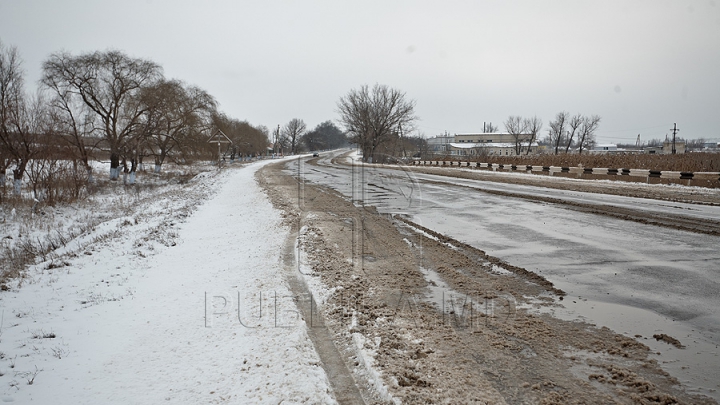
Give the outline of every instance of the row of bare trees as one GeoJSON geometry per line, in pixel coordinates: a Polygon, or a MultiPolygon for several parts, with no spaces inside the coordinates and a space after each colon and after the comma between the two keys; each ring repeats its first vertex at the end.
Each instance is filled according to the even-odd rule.
{"type": "Polygon", "coordinates": [[[571,147],[575,146],[581,155],[583,150],[591,149],[596,144],[595,135],[601,119],[598,115],[586,116],[578,114],[572,116],[566,111],[557,112],[555,119],[549,123],[548,135],[547,140],[553,149],[555,155],[559,154],[560,149],[563,145],[565,148],[564,152],[568,153],[571,147]]]}
{"type": "MultiPolygon", "coordinates": [[[[222,131],[233,143],[227,146],[224,155],[228,155],[231,160],[243,157],[255,156],[264,153],[268,147],[269,131],[266,126],[254,126],[247,122],[230,117],[223,113],[214,113],[211,118],[212,126],[222,131]]],[[[202,142],[205,142],[204,137],[202,142]]]]}
{"type": "Polygon", "coordinates": [[[312,130],[308,130],[305,122],[295,117],[282,127],[278,127],[274,134],[280,152],[287,152],[291,154],[295,154],[305,151],[313,151],[333,149],[348,146],[348,140],[346,134],[331,121],[326,121],[319,124],[312,130]]]}
{"type": "Polygon", "coordinates": [[[27,174],[29,165],[36,161],[57,159],[84,173],[75,177],[84,177],[89,184],[94,182],[92,160],[97,158],[110,160],[110,179],[117,179],[122,169],[124,179],[132,183],[145,158],[154,159],[156,173],[168,159],[180,162],[212,156],[213,150],[206,140],[219,128],[235,142],[228,149],[228,153],[251,155],[265,152],[268,145],[268,130],[229,117],[218,111],[216,100],[203,89],[164,77],[161,67],[153,61],[131,57],[119,51],[99,51],[77,55],[61,52],[53,54],[43,63],[40,87],[33,96],[25,91],[21,57],[16,47],[6,46],[0,42],[0,185],[4,188],[6,171],[12,167],[15,193],[19,195],[23,177],[27,174]]]}
{"type": "MultiPolygon", "coordinates": [[[[364,161],[378,160],[376,155],[390,153],[394,156],[398,156],[398,149],[404,150],[408,146],[420,151],[427,148],[427,142],[402,135],[412,130],[416,117],[414,113],[415,100],[407,100],[403,92],[384,85],[377,84],[371,88],[367,85],[352,90],[340,99],[337,105],[340,116],[340,122],[344,124],[352,142],[357,143],[362,150],[364,161]]],[[[580,114],[570,117],[569,113],[564,111],[557,114],[554,120],[549,122],[548,141],[554,148],[554,153],[558,154],[562,144],[567,154],[571,146],[577,145],[580,154],[583,149],[591,148],[595,142],[595,134],[601,118],[597,115],[585,116],[580,114]]],[[[529,154],[543,127],[543,122],[539,117],[524,118],[520,116],[509,116],[504,125],[513,142],[516,155],[529,154]]],[[[493,132],[497,129],[491,125],[487,132],[493,132]]]]}
{"type": "MultiPolygon", "coordinates": [[[[573,146],[577,148],[580,155],[583,150],[591,149],[595,144],[595,135],[601,119],[598,115],[586,116],[579,114],[571,116],[566,110],[557,114],[554,120],[549,122],[548,136],[545,140],[551,147],[554,154],[558,155],[562,147],[564,147],[564,153],[568,153],[573,146]]],[[[507,133],[511,135],[515,145],[515,154],[519,155],[524,151],[526,155],[529,154],[531,144],[536,141],[543,125],[542,120],[537,117],[525,118],[518,116],[511,116],[504,122],[507,133]]]]}
{"type": "Polygon", "coordinates": [[[535,116],[531,118],[525,118],[518,116],[509,116],[505,123],[504,122],[506,130],[511,136],[514,143],[515,154],[520,156],[524,151],[526,155],[529,154],[532,148],[532,144],[537,141],[537,136],[543,125],[542,120],[535,116]]]}

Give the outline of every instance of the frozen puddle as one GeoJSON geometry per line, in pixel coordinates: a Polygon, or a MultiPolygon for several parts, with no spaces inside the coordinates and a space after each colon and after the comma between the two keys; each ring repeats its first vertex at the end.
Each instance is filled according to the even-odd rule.
{"type": "Polygon", "coordinates": [[[444,282],[438,273],[430,269],[420,267],[420,270],[428,284],[429,293],[427,298],[441,309],[445,309],[446,294],[449,299],[452,295],[459,296],[462,295],[454,290],[444,282]]]}
{"type": "Polygon", "coordinates": [[[561,302],[557,301],[562,306],[548,306],[537,301],[519,307],[535,313],[545,313],[561,319],[570,321],[581,320],[601,327],[605,326],[618,333],[634,338],[650,348],[652,358],[656,359],[663,369],[676,378],[687,387],[687,391],[708,396],[720,401],[720,348],[699,332],[681,323],[651,311],[625,305],[598,301],[577,297],[568,296],[561,302]],[[686,348],[680,349],[668,343],[652,338],[656,334],[666,334],[679,340],[686,348]]]}

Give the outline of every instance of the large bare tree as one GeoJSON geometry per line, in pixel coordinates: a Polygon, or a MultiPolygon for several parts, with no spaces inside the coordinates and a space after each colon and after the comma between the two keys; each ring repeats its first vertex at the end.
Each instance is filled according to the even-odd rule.
{"type": "Polygon", "coordinates": [[[530,137],[528,142],[528,146],[526,150],[526,155],[529,155],[533,144],[537,139],[537,134],[541,131],[543,124],[542,120],[536,116],[531,117],[533,118],[526,118],[523,120],[523,124],[527,133],[530,137]]]}
{"type": "Polygon", "coordinates": [[[0,42],[0,171],[0,178],[3,188],[5,183],[5,171],[13,164],[14,194],[20,195],[22,180],[28,164],[43,146],[39,139],[42,134],[47,132],[46,104],[40,93],[34,97],[30,97],[25,93],[24,84],[24,73],[21,66],[22,62],[17,48],[13,46],[7,47],[0,42]]]}
{"type": "Polygon", "coordinates": [[[526,122],[519,116],[509,116],[504,124],[507,132],[511,135],[514,143],[515,153],[517,155],[521,155],[523,142],[527,142],[528,138],[525,126],[526,122]]]}
{"type": "Polygon", "coordinates": [[[119,51],[97,51],[76,56],[64,52],[51,55],[49,59],[43,63],[43,82],[60,93],[79,98],[88,108],[92,116],[93,132],[99,133],[110,156],[110,179],[118,179],[120,160],[127,153],[137,148],[140,142],[136,139],[142,132],[138,127],[142,125],[142,119],[147,107],[141,100],[140,91],[162,77],[161,67],[152,61],[130,57],[119,51]]]}
{"type": "Polygon", "coordinates": [[[211,116],[215,111],[217,104],[214,98],[205,91],[195,86],[188,86],[177,80],[161,80],[156,83],[143,89],[142,94],[142,99],[146,106],[144,121],[147,143],[155,162],[154,172],[159,172],[167,157],[176,150],[180,150],[185,146],[186,142],[194,133],[201,132],[207,127],[211,120],[211,116]]]}
{"type": "Polygon", "coordinates": [[[299,141],[306,132],[306,125],[302,119],[294,118],[285,125],[282,130],[282,137],[287,140],[289,145],[291,154],[296,154],[298,150],[299,141]]]}
{"type": "Polygon", "coordinates": [[[49,112],[54,129],[53,131],[64,143],[68,145],[73,158],[80,162],[87,173],[88,183],[94,183],[93,169],[90,161],[93,156],[93,151],[98,147],[103,138],[93,136],[93,113],[85,103],[79,97],[75,97],[71,91],[54,77],[45,76],[43,83],[52,95],[49,100],[49,112]]]}
{"type": "Polygon", "coordinates": [[[409,131],[412,127],[416,118],[414,114],[415,101],[406,99],[405,93],[387,86],[376,84],[371,89],[366,84],[357,90],[353,89],[346,95],[340,99],[337,105],[341,123],[345,126],[347,132],[351,137],[351,141],[357,143],[363,151],[363,161],[372,162],[378,146],[392,139],[400,130],[409,131]]]}
{"type": "Polygon", "coordinates": [[[572,144],[575,135],[583,120],[583,116],[580,114],[576,114],[569,120],[568,125],[570,129],[568,132],[567,142],[566,144],[565,153],[567,154],[572,144]]]}
{"type": "Polygon", "coordinates": [[[565,111],[557,113],[555,119],[549,123],[550,129],[549,127],[548,133],[551,145],[554,147],[554,154],[558,154],[560,144],[565,137],[566,128],[569,117],[569,113],[565,111]]]}
{"type": "Polygon", "coordinates": [[[0,176],[1,186],[4,188],[6,180],[5,175],[8,168],[13,164],[15,155],[14,151],[15,129],[17,122],[18,109],[25,103],[23,72],[21,66],[21,59],[17,48],[13,46],[6,47],[0,41],[0,176]]]}
{"type": "Polygon", "coordinates": [[[579,129],[579,154],[582,154],[583,149],[588,149],[592,148],[595,144],[595,133],[600,123],[601,117],[597,115],[583,117],[582,122],[579,129]]]}

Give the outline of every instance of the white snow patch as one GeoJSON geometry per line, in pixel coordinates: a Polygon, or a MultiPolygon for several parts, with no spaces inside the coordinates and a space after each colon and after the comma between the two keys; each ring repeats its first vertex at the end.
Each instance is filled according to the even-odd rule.
{"type": "MultiPolygon", "coordinates": [[[[194,187],[216,189],[217,194],[183,222],[188,199],[202,197],[216,192],[188,193],[180,185],[177,192],[156,200],[135,201],[133,196],[125,197],[129,214],[110,218],[100,218],[83,234],[57,252],[67,263],[59,268],[48,268],[46,261],[31,268],[22,284],[0,293],[1,314],[0,329],[0,382],[3,401],[67,404],[88,403],[334,403],[329,383],[284,280],[279,254],[287,231],[280,223],[280,217],[257,185],[253,175],[262,163],[239,169],[230,169],[217,176],[206,172],[194,187]]],[[[77,218],[88,215],[87,211],[74,214],[77,218]]]]}

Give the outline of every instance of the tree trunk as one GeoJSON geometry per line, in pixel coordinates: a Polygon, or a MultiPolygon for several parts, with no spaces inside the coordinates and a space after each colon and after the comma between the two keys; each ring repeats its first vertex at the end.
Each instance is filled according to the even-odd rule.
{"type": "Polygon", "coordinates": [[[156,155],[155,158],[155,166],[154,171],[155,173],[159,173],[161,172],[161,168],[164,162],[165,156],[166,158],[166,153],[165,151],[161,151],[160,155],[156,155]]]}
{"type": "Polygon", "coordinates": [[[567,154],[571,145],[574,136],[574,132],[569,138],[568,142],[565,149],[565,154],[567,154]]]}
{"type": "Polygon", "coordinates": [[[526,152],[526,156],[529,155],[531,148],[531,146],[535,139],[535,135],[533,135],[530,139],[528,143],[528,146],[526,152]]]}
{"type": "Polygon", "coordinates": [[[119,176],[120,170],[120,159],[119,155],[115,152],[111,152],[110,161],[111,159],[110,178],[112,180],[117,180],[119,176]]]}
{"type": "MultiPolygon", "coordinates": [[[[127,176],[129,171],[127,166],[127,162],[125,158],[123,158],[122,161],[123,182],[123,185],[127,185],[127,176]]],[[[120,168],[118,165],[118,170],[120,170],[120,168]]]]}
{"type": "Polygon", "coordinates": [[[373,159],[372,153],[373,155],[374,148],[368,146],[363,148],[363,161],[368,163],[372,163],[372,157],[373,159]]]}
{"type": "Polygon", "coordinates": [[[133,185],[134,183],[135,185],[136,174],[138,162],[136,159],[131,159],[131,167],[129,175],[129,184],[133,185]]]}
{"type": "Polygon", "coordinates": [[[27,162],[21,161],[15,169],[13,169],[14,189],[14,195],[18,196],[21,194],[22,178],[23,178],[27,162]]]}

